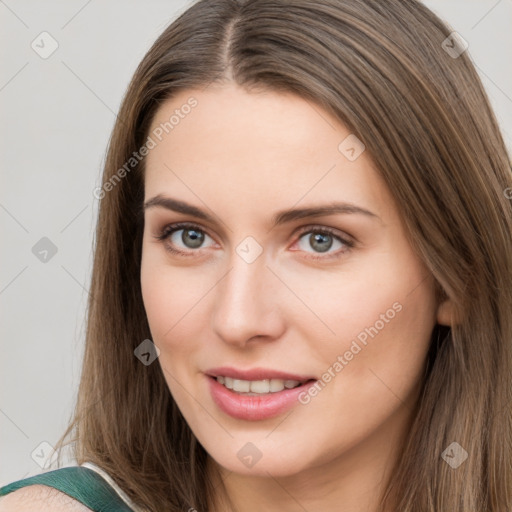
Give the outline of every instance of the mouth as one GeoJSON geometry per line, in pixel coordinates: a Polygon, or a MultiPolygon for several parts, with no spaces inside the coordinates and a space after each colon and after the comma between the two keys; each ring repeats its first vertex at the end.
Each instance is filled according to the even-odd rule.
{"type": "Polygon", "coordinates": [[[210,394],[213,401],[220,410],[234,418],[241,420],[254,421],[269,419],[285,412],[300,403],[300,396],[308,392],[308,388],[316,384],[317,379],[308,379],[302,380],[273,378],[269,379],[251,380],[236,379],[225,375],[206,375],[210,394]]]}
{"type": "Polygon", "coordinates": [[[249,380],[237,379],[230,377],[221,375],[215,376],[208,376],[215,380],[229,390],[240,395],[251,396],[257,396],[270,395],[284,391],[297,388],[312,382],[316,379],[309,379],[301,381],[290,379],[280,379],[276,378],[257,380],[249,380]]]}

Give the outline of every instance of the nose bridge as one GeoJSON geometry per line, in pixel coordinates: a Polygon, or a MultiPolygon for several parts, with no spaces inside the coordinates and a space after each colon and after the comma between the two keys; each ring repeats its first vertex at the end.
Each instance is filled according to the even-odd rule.
{"type": "Polygon", "coordinates": [[[258,251],[256,246],[250,241],[240,243],[233,252],[230,260],[228,273],[217,288],[215,299],[213,321],[213,327],[219,336],[228,342],[242,344],[254,336],[275,336],[277,327],[276,321],[278,312],[275,306],[275,290],[271,282],[273,275],[266,266],[266,260],[262,250],[258,251]]]}

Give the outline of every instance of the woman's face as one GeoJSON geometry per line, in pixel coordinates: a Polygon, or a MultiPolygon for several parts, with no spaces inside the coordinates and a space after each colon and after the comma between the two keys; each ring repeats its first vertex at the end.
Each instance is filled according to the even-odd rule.
{"type": "Polygon", "coordinates": [[[145,180],[145,218],[141,279],[144,303],[154,343],[160,351],[158,360],[172,396],[198,440],[221,467],[240,474],[262,476],[289,476],[310,471],[361,467],[370,462],[377,466],[387,460],[407,426],[418,391],[432,330],[439,317],[431,274],[411,249],[391,195],[360,141],[323,109],[295,95],[272,92],[248,93],[234,85],[212,86],[205,90],[186,90],[160,106],[151,128],[145,180]],[[212,378],[211,374],[239,378],[233,391],[212,378]],[[307,214],[336,204],[340,211],[307,214]]]}

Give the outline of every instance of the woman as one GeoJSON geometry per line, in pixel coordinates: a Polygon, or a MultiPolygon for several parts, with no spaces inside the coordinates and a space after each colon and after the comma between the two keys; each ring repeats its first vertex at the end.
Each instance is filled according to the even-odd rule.
{"type": "Polygon", "coordinates": [[[421,3],[415,1],[299,0],[198,1],[164,31],[140,64],[126,93],[112,137],[101,188],[95,191],[100,203],[84,364],[75,416],[58,447],[72,434],[78,468],[63,468],[2,488],[14,498],[37,484],[61,490],[93,510],[267,510],[426,511],[506,511],[512,507],[511,439],[512,225],[510,159],[484,90],[461,39],[421,3]]]}

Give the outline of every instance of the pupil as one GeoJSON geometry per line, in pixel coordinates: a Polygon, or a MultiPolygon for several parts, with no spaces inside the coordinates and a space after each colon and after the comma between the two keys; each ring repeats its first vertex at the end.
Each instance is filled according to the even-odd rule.
{"type": "Polygon", "coordinates": [[[324,252],[330,249],[332,245],[332,237],[327,234],[318,233],[310,236],[310,242],[313,248],[318,249],[319,252],[324,252]],[[327,245],[326,243],[327,240],[327,245]]]}

